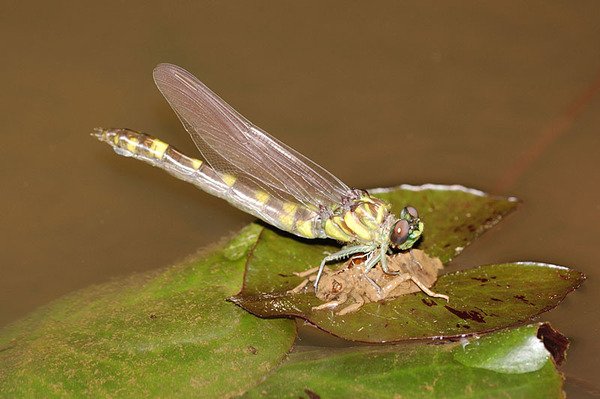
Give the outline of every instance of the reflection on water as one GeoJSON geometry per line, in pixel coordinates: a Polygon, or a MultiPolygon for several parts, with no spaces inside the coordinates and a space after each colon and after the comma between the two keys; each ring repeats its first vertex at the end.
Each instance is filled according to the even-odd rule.
{"type": "Polygon", "coordinates": [[[183,9],[163,1],[140,8],[130,2],[112,7],[105,2],[94,5],[22,4],[7,7],[0,17],[5,55],[1,68],[7,78],[0,96],[3,111],[2,206],[3,263],[0,284],[0,322],[4,324],[67,292],[111,278],[170,264],[252,219],[226,204],[150,168],[116,157],[87,135],[95,126],[124,126],[147,131],[196,156],[195,149],[153,85],[150,72],[158,62],[175,62],[193,71],[237,109],[278,138],[321,164],[355,187],[393,186],[402,183],[458,183],[523,199],[522,208],[482,238],[455,261],[456,268],[512,260],[536,260],[573,266],[590,277],[583,287],[557,309],[544,316],[573,341],[564,370],[576,386],[568,388],[573,397],[584,397],[600,366],[598,301],[600,296],[597,241],[600,234],[600,190],[597,185],[600,118],[597,3],[531,4],[515,3],[463,5],[386,3],[368,4],[279,3],[266,7],[244,2],[187,5],[183,9]]]}

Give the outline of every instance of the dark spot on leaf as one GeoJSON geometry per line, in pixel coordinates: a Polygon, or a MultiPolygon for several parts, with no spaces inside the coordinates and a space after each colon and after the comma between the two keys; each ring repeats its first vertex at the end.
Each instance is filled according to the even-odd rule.
{"type": "Polygon", "coordinates": [[[513,297],[520,301],[524,303],[528,304],[532,306],[536,306],[533,303],[526,299],[524,295],[516,295],[513,297]]]}
{"type": "Polygon", "coordinates": [[[569,345],[569,340],[559,332],[554,330],[549,324],[545,323],[540,326],[537,333],[537,336],[544,344],[546,348],[551,354],[554,360],[557,365],[561,365],[564,360],[566,355],[566,351],[569,345]]]}
{"type": "Polygon", "coordinates": [[[429,307],[433,306],[437,306],[437,302],[436,302],[430,298],[424,298],[423,297],[422,302],[429,307]]]}
{"type": "Polygon", "coordinates": [[[308,389],[305,389],[304,391],[308,396],[309,399],[320,399],[320,395],[308,389]]]}
{"type": "Polygon", "coordinates": [[[492,301],[501,302],[505,302],[502,300],[497,298],[492,297],[490,298],[492,301]]]}
{"type": "Polygon", "coordinates": [[[470,329],[472,327],[468,326],[470,325],[464,324],[457,323],[456,326],[458,328],[470,329]]]}
{"type": "Polygon", "coordinates": [[[258,351],[254,346],[249,345],[247,348],[248,352],[254,355],[256,355],[258,351]]]}
{"type": "Polygon", "coordinates": [[[456,309],[453,308],[447,305],[443,306],[450,312],[464,320],[472,320],[479,323],[485,323],[484,317],[481,313],[476,310],[464,311],[456,309]]]}
{"type": "Polygon", "coordinates": [[[467,228],[469,231],[470,232],[475,232],[477,230],[476,226],[475,226],[471,224],[470,223],[467,227],[467,228]]]}
{"type": "Polygon", "coordinates": [[[158,317],[154,314],[150,314],[149,317],[151,319],[155,319],[158,317]]]}
{"type": "Polygon", "coordinates": [[[478,307],[475,307],[475,309],[476,309],[484,315],[488,316],[487,315],[489,314],[482,309],[478,307]]]}
{"type": "Polygon", "coordinates": [[[558,273],[559,277],[560,278],[564,280],[570,280],[570,278],[568,274],[562,273],[558,273]]]}
{"type": "Polygon", "coordinates": [[[482,282],[488,282],[489,280],[489,279],[481,277],[473,277],[470,279],[476,280],[482,282]]]}
{"type": "Polygon", "coordinates": [[[496,276],[490,276],[491,279],[495,279],[498,277],[496,276]]]}

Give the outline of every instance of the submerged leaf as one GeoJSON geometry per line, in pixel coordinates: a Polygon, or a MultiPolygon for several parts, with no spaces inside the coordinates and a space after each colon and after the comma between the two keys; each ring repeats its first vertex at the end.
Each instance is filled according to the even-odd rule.
{"type": "MultiPolygon", "coordinates": [[[[453,343],[427,345],[422,343],[398,345],[300,350],[290,354],[288,360],[261,384],[246,393],[245,398],[392,398],[488,398],[562,398],[562,377],[556,369],[550,352],[538,337],[540,330],[550,326],[536,324],[507,331],[501,331],[479,339],[474,338],[453,343]],[[528,359],[525,367],[522,359],[528,359]]],[[[559,355],[563,357],[566,350],[564,345],[559,355]]],[[[555,336],[565,338],[555,331],[555,336]]]]}
{"type": "MultiPolygon", "coordinates": [[[[449,337],[491,331],[525,321],[557,305],[567,293],[576,288],[585,279],[582,274],[564,267],[535,263],[513,263],[487,266],[442,276],[430,290],[450,296],[450,303],[419,293],[404,296],[385,303],[368,303],[354,313],[339,316],[330,310],[312,310],[323,303],[311,292],[291,295],[286,292],[301,283],[302,278],[292,274],[309,269],[319,264],[325,253],[334,251],[335,247],[296,239],[270,229],[264,229],[247,265],[243,291],[230,299],[250,312],[262,317],[300,317],[328,332],[346,339],[368,342],[383,342],[432,337],[449,337]]],[[[418,207],[426,224],[423,240],[419,248],[447,260],[472,239],[496,222],[516,205],[514,200],[491,197],[462,188],[424,187],[377,193],[391,202],[395,210],[408,204],[418,207]]]]}
{"type": "Polygon", "coordinates": [[[59,300],[0,332],[0,397],[46,397],[50,396],[101,397],[189,397],[193,396],[226,397],[238,395],[257,383],[261,377],[274,368],[291,347],[295,337],[294,323],[288,320],[262,320],[248,314],[224,299],[239,290],[247,255],[255,244],[261,228],[252,224],[227,244],[184,264],[164,271],[86,289],[59,300]]]}

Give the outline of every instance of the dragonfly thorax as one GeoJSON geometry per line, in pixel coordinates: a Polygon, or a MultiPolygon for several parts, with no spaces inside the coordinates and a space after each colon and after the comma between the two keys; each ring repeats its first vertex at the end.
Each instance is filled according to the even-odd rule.
{"type": "Polygon", "coordinates": [[[389,236],[389,232],[395,218],[390,212],[389,204],[379,199],[371,197],[367,192],[361,192],[359,196],[353,199],[341,207],[335,209],[323,219],[323,229],[325,234],[329,237],[345,243],[355,242],[368,244],[381,242],[383,238],[386,242],[389,236]]]}

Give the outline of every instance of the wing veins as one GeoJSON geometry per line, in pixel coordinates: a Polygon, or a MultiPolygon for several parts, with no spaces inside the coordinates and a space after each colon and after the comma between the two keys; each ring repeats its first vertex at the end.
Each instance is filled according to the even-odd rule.
{"type": "Polygon", "coordinates": [[[308,205],[339,203],[349,190],[347,186],[324,169],[253,125],[186,71],[173,65],[161,64],[155,70],[155,80],[159,88],[182,122],[207,162],[219,173],[231,173],[242,179],[268,191],[277,191],[279,197],[308,205]]]}

